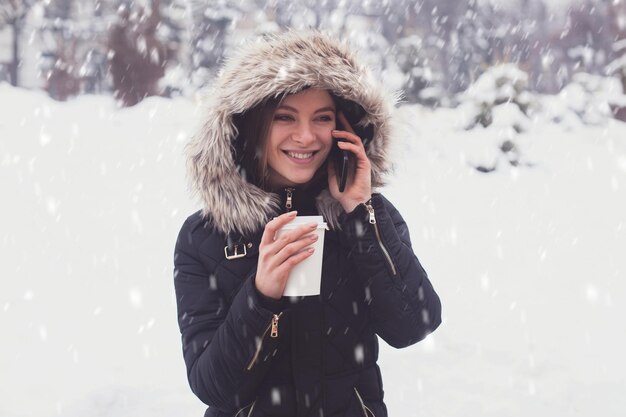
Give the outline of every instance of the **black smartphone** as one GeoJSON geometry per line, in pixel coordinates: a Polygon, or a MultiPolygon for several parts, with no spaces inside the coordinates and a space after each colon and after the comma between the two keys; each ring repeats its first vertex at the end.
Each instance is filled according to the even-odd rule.
{"type": "MultiPolygon", "coordinates": [[[[349,165],[350,156],[350,152],[346,150],[340,149],[336,142],[343,140],[335,137],[333,139],[332,158],[335,165],[335,172],[337,176],[338,186],[340,192],[344,192],[347,181],[349,165]]],[[[336,130],[345,130],[341,124],[337,118],[336,125],[336,130]]]]}

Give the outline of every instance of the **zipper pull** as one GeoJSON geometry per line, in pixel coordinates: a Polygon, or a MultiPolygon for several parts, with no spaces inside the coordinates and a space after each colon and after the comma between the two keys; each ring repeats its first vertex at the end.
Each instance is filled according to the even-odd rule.
{"type": "Polygon", "coordinates": [[[286,207],[288,211],[292,209],[292,193],[293,189],[291,188],[287,188],[286,190],[287,192],[286,207]]]}
{"type": "Polygon", "coordinates": [[[369,213],[369,223],[372,224],[376,224],[375,213],[374,215],[374,210],[370,202],[372,200],[370,200],[366,203],[364,203],[369,213]]]}
{"type": "Polygon", "coordinates": [[[277,314],[273,314],[273,316],[271,324],[271,330],[270,337],[274,338],[278,337],[278,327],[279,315],[277,314]]]}

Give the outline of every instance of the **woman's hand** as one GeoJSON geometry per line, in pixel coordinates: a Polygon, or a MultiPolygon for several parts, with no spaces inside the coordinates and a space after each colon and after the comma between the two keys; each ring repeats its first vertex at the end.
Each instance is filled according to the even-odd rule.
{"type": "Polygon", "coordinates": [[[372,193],[371,184],[371,164],[366,154],[361,138],[357,136],[343,113],[338,110],[337,115],[340,122],[348,130],[344,131],[335,130],[332,132],[334,137],[346,140],[338,142],[339,148],[350,152],[354,155],[356,170],[353,165],[349,166],[349,172],[354,172],[354,176],[349,174],[344,192],[339,192],[338,179],[335,170],[334,162],[329,160],[328,167],[328,174],[329,188],[332,196],[339,201],[346,213],[353,211],[360,203],[363,203],[370,199],[372,193]]]}
{"type": "Polygon", "coordinates": [[[295,266],[313,254],[313,247],[305,248],[318,240],[317,234],[310,234],[317,229],[317,223],[306,224],[285,232],[276,240],[277,231],[296,217],[296,212],[292,211],[279,216],[268,223],[265,227],[259,248],[259,256],[255,281],[256,288],[265,296],[279,300],[283,294],[289,274],[295,266]]]}

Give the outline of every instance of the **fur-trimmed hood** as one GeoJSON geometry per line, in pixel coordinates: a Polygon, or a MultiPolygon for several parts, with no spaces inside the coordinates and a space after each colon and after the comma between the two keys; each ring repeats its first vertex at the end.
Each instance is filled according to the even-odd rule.
{"type": "MultiPolygon", "coordinates": [[[[246,43],[227,59],[221,72],[211,86],[202,125],[185,148],[191,191],[202,199],[202,216],[211,218],[216,229],[226,234],[236,233],[245,236],[257,233],[269,220],[280,212],[280,203],[278,194],[265,191],[247,181],[238,172],[233,153],[237,130],[233,122],[233,115],[244,112],[271,96],[296,93],[307,87],[327,89],[339,97],[358,104],[363,111],[361,120],[349,120],[357,133],[364,141],[372,167],[372,188],[384,185],[384,176],[390,169],[389,153],[391,134],[391,113],[399,98],[398,94],[386,92],[380,82],[374,79],[368,68],[361,63],[348,45],[318,31],[289,31],[278,35],[270,35],[246,43]]],[[[317,208],[331,228],[338,228],[338,217],[344,210],[325,188],[316,199],[317,208]]]]}

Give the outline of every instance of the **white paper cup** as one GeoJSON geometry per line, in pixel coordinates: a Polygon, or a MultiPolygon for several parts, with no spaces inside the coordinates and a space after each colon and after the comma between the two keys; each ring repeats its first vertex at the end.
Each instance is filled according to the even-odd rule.
{"type": "Polygon", "coordinates": [[[305,248],[312,247],[315,249],[314,253],[295,266],[291,271],[283,295],[286,296],[304,296],[319,295],[321,291],[321,277],[325,229],[327,231],[327,225],[323,220],[323,216],[297,216],[294,220],[281,228],[277,233],[276,239],[283,233],[305,224],[316,222],[319,226],[312,233],[317,234],[318,240],[305,248]]]}

